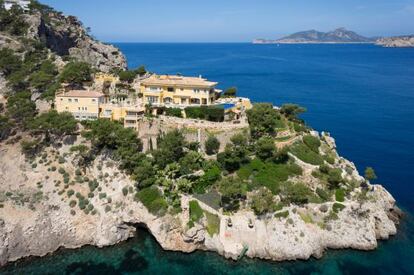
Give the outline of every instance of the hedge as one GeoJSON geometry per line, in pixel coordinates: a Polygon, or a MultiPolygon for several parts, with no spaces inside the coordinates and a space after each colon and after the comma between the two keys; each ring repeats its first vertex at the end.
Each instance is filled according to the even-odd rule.
{"type": "Polygon", "coordinates": [[[178,117],[181,118],[182,116],[182,110],[179,108],[166,108],[165,110],[165,114],[168,116],[178,117]]]}
{"type": "Polygon", "coordinates": [[[208,120],[209,121],[220,122],[224,121],[224,108],[220,106],[202,106],[198,107],[187,107],[185,110],[186,116],[187,118],[200,119],[208,120]]]}

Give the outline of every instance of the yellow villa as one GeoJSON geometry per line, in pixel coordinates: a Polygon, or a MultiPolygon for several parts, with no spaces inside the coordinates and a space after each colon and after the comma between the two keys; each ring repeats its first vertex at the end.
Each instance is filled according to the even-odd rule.
{"type": "Polygon", "coordinates": [[[103,94],[95,91],[83,90],[71,90],[69,91],[65,91],[56,95],[55,100],[55,107],[58,112],[68,112],[72,113],[74,117],[78,120],[91,120],[98,119],[101,111],[100,106],[103,102],[104,96],[103,94]]]}
{"type": "Polygon", "coordinates": [[[218,83],[209,81],[201,77],[187,77],[175,75],[153,75],[141,81],[140,90],[142,94],[144,104],[150,104],[156,106],[184,107],[194,105],[209,105],[214,103],[218,95],[221,91],[215,88],[218,83]]]}

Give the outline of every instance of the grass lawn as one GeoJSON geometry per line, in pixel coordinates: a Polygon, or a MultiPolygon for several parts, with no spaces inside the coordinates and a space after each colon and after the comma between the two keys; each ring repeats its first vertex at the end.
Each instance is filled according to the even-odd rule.
{"type": "Polygon", "coordinates": [[[207,232],[208,232],[210,236],[212,236],[216,234],[219,234],[220,230],[220,218],[216,215],[210,213],[206,211],[203,213],[205,213],[207,220],[207,232]]]}
{"type": "Polygon", "coordinates": [[[198,222],[203,216],[203,211],[201,207],[200,206],[197,201],[194,200],[189,202],[190,218],[192,222],[198,222]]]}

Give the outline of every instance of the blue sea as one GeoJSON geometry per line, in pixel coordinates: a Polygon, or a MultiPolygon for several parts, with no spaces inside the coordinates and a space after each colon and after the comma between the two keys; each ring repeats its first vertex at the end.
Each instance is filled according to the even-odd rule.
{"type": "Polygon", "coordinates": [[[390,191],[407,215],[400,225],[398,234],[387,241],[381,241],[377,250],[369,252],[348,250],[328,251],[321,260],[316,260],[275,263],[258,260],[244,259],[239,262],[228,261],[213,253],[197,252],[189,255],[163,251],[147,232],[139,230],[137,237],[119,245],[102,249],[87,247],[77,250],[62,250],[50,256],[39,259],[30,259],[13,264],[0,271],[7,274],[202,274],[399,274],[414,274],[414,49],[398,48],[383,48],[372,45],[279,45],[225,44],[116,44],[127,56],[130,68],[145,65],[149,71],[167,74],[199,75],[220,82],[220,88],[236,86],[240,96],[246,96],[257,102],[271,102],[277,105],[285,103],[297,103],[307,108],[308,112],[302,116],[317,131],[328,131],[336,140],[341,155],[355,162],[359,170],[363,171],[367,165],[374,167],[378,176],[376,183],[382,184],[390,191]]]}

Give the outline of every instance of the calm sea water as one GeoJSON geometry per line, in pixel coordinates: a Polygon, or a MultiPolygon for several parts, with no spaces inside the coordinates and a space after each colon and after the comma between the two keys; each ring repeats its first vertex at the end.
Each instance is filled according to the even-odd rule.
{"type": "Polygon", "coordinates": [[[303,117],[313,128],[330,132],[336,139],[340,154],[353,161],[362,172],[366,166],[373,166],[379,177],[377,182],[382,184],[391,192],[408,215],[401,225],[397,236],[388,241],[381,242],[378,249],[371,252],[345,251],[329,251],[322,260],[275,263],[245,259],[237,263],[225,260],[213,253],[198,252],[189,255],[163,251],[148,233],[139,230],[138,237],[119,245],[103,249],[88,247],[78,250],[63,250],[48,257],[20,262],[0,271],[11,274],[75,273],[80,274],[174,274],[269,274],[273,273],[288,274],[414,274],[414,224],[412,216],[414,207],[414,49],[390,49],[367,45],[271,45],[229,44],[117,44],[127,56],[131,68],[144,64],[151,71],[170,74],[199,75],[220,82],[220,88],[238,86],[240,96],[247,96],[256,101],[272,102],[278,105],[290,102],[301,104],[309,110],[303,117]]]}

